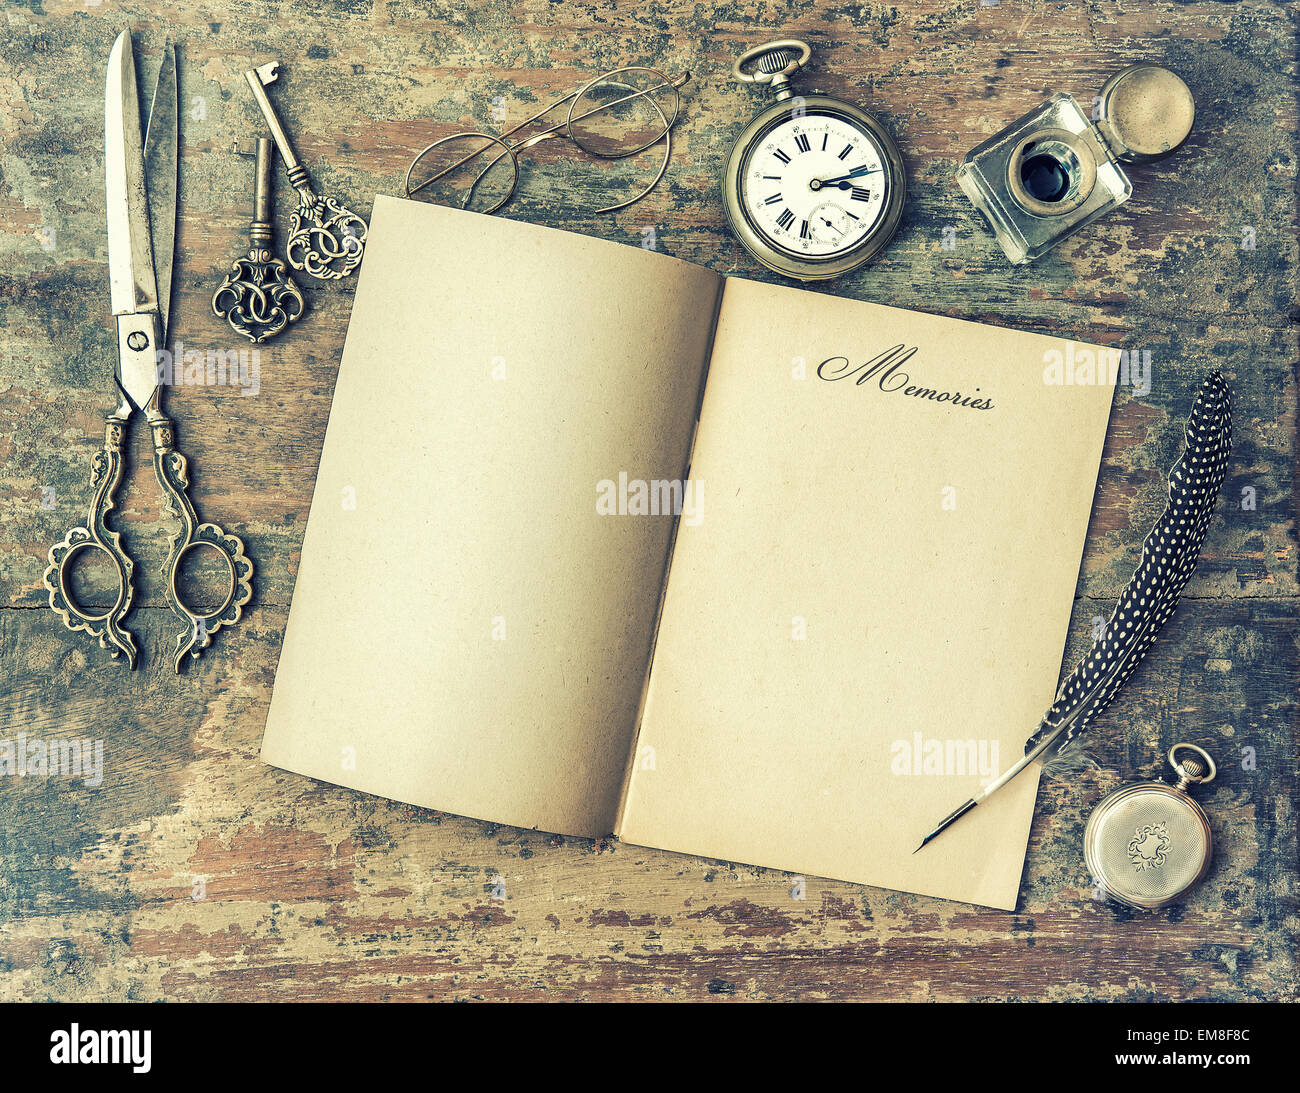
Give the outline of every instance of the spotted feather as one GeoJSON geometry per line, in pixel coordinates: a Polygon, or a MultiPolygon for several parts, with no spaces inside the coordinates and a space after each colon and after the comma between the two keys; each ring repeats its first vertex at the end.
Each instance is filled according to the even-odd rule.
{"type": "Polygon", "coordinates": [[[1229,389],[1218,370],[1208,376],[1197,395],[1185,431],[1185,449],[1169,475],[1169,505],[1144,541],[1139,565],[1121,595],[1103,632],[1064,682],[1043,721],[1026,742],[1026,754],[1054,743],[1058,753],[1101,713],[1137,667],[1166,621],[1170,618],[1198,560],[1225,476],[1231,448],[1231,401],[1229,389]]]}

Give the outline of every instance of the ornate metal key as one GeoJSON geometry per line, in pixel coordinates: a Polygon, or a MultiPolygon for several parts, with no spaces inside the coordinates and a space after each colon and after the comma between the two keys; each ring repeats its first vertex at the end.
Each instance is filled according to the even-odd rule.
{"type": "Polygon", "coordinates": [[[367,230],[366,222],[330,197],[316,194],[264,89],[277,79],[279,62],[274,61],[244,72],[245,78],[268,125],[287,170],[289,180],[299,194],[299,207],[291,216],[291,229],[286,249],[288,260],[292,267],[320,279],[338,279],[351,273],[361,261],[367,230]]]}
{"type": "Polygon", "coordinates": [[[236,260],[212,299],[213,313],[226,319],[232,329],[256,343],[267,340],[301,317],[305,309],[305,300],[283,261],[272,256],[271,247],[272,234],[271,209],[272,190],[271,165],[274,149],[270,139],[263,137],[257,141],[254,212],[249,234],[250,247],[247,257],[236,260]]]}

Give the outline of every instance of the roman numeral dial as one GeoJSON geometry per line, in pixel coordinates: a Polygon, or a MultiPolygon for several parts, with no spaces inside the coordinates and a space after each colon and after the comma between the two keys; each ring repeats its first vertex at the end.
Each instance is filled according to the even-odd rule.
{"type": "Polygon", "coordinates": [[[882,219],[892,183],[887,158],[875,134],[843,115],[811,111],[797,115],[793,112],[757,138],[749,150],[739,176],[740,202],[749,224],[767,244],[793,256],[811,259],[831,259],[867,245],[882,219]]]}

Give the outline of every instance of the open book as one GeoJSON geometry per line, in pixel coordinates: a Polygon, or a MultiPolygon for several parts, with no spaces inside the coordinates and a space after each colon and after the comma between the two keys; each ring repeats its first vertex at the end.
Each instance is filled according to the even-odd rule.
{"type": "Polygon", "coordinates": [[[327,433],[262,751],[267,763],[404,802],[520,827],[592,836],[1002,907],[1015,907],[1037,782],[1028,772],[918,855],[911,853],[932,824],[1012,761],[1054,696],[1114,386],[1095,349],[1051,338],[730,277],[648,251],[531,225],[379,196],[377,200],[327,433]]]}

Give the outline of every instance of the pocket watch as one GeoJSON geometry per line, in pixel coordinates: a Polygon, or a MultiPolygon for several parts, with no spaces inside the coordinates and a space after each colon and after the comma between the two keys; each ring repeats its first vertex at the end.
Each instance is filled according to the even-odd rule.
{"type": "Polygon", "coordinates": [[[827,280],[858,268],[876,257],[899,228],[907,184],[902,160],[894,140],[877,120],[854,105],[821,93],[796,96],[789,77],[809,61],[812,49],[802,41],[785,39],[747,49],[733,65],[733,74],[740,82],[765,84],[775,101],[747,124],[730,151],[723,180],[724,203],[731,227],[745,248],[770,270],[803,281],[827,280]]]}
{"type": "Polygon", "coordinates": [[[1168,762],[1180,779],[1175,787],[1159,781],[1133,784],[1114,791],[1099,803],[1084,829],[1084,856],[1100,893],[1134,909],[1159,909],[1178,899],[1207,874],[1212,856],[1212,837],[1208,818],[1200,805],[1187,794],[1190,786],[1211,782],[1217,774],[1213,759],[1201,748],[1181,742],[1169,750],[1168,762]],[[1193,753],[1180,759],[1179,752],[1193,753]]]}

